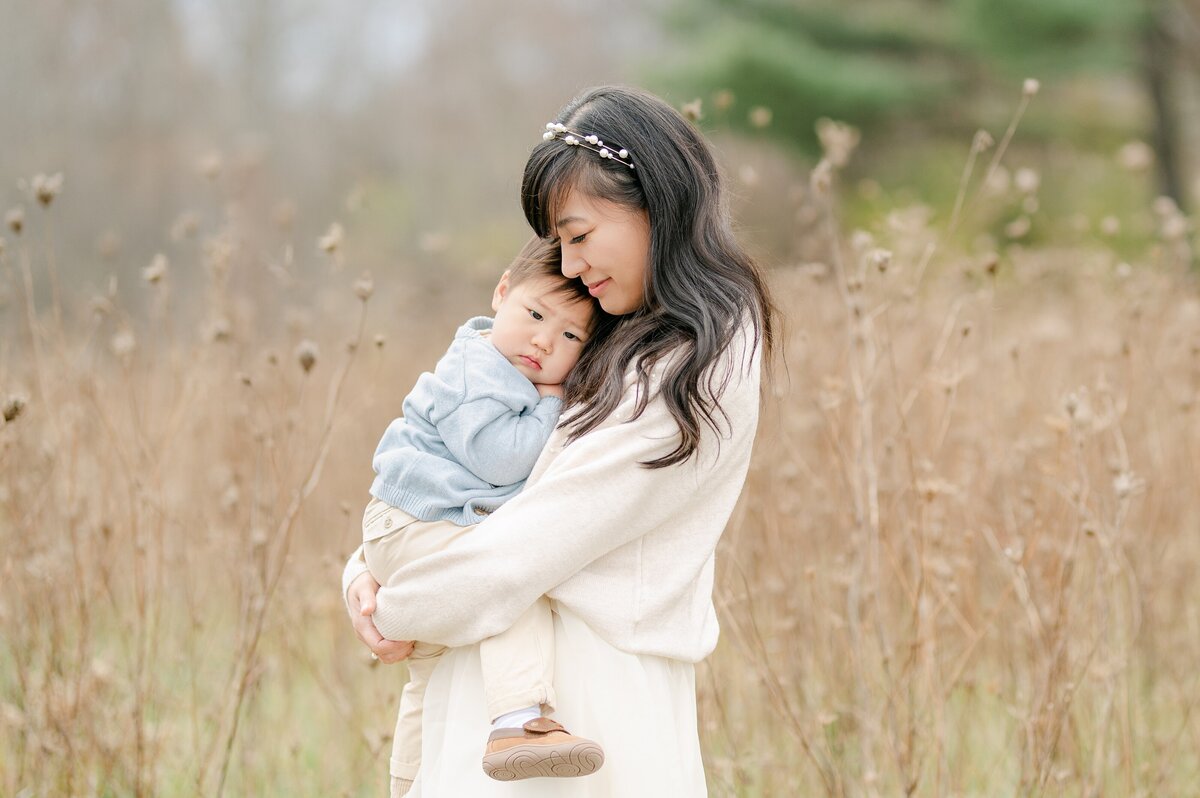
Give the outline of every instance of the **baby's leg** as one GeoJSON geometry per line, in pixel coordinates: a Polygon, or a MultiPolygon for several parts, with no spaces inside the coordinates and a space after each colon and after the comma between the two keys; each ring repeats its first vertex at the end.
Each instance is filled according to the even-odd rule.
{"type": "Polygon", "coordinates": [[[424,696],[428,680],[445,648],[419,642],[408,659],[409,679],[401,694],[400,706],[395,729],[389,770],[392,780],[394,795],[397,790],[397,779],[408,783],[402,787],[401,795],[405,793],[415,778],[420,765],[422,740],[422,711],[424,696]]]}
{"type": "Polygon", "coordinates": [[[459,526],[448,521],[420,521],[402,510],[391,506],[377,499],[372,499],[364,512],[363,527],[364,538],[363,555],[368,569],[377,582],[384,586],[391,584],[397,571],[412,561],[444,549],[460,536],[471,530],[474,526],[459,526]]]}
{"type": "Polygon", "coordinates": [[[554,665],[554,636],[552,615],[549,601],[543,596],[521,615],[508,630],[480,643],[480,656],[489,718],[495,720],[505,714],[528,708],[552,710],[556,701],[553,687],[554,665]]]}
{"type": "Polygon", "coordinates": [[[553,687],[554,650],[552,614],[549,601],[543,596],[505,632],[481,642],[480,652],[485,695],[493,725],[482,761],[484,772],[493,779],[507,781],[537,777],[571,777],[589,775],[603,764],[604,754],[600,745],[589,739],[571,734],[557,722],[541,715],[542,710],[552,710],[555,699],[553,687]]]}
{"type": "MultiPolygon", "coordinates": [[[[364,513],[364,558],[371,575],[383,586],[395,584],[397,572],[407,563],[440,550],[472,527],[461,527],[449,522],[423,522],[374,498],[364,513]]],[[[391,777],[391,794],[396,798],[407,794],[419,768],[422,742],[421,731],[423,698],[428,680],[445,648],[437,645],[418,642],[408,659],[409,681],[403,688],[394,736],[389,770],[391,777]]]]}

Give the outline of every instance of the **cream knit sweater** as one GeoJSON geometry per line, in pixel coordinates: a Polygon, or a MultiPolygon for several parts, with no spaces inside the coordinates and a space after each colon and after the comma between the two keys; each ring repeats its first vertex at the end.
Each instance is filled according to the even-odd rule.
{"type": "MultiPolygon", "coordinates": [[[[543,593],[574,612],[617,649],[696,662],[708,655],[717,644],[718,624],[712,600],[715,548],[744,485],[758,418],[761,348],[753,347],[752,328],[743,328],[716,369],[718,379],[728,370],[729,382],[720,399],[720,437],[704,425],[699,451],[683,464],[653,470],[637,465],[673,451],[680,433],[656,387],[665,364],[656,366],[651,383],[652,397],[641,417],[629,422],[638,398],[632,374],[626,374],[626,392],[614,413],[599,426],[567,446],[563,429],[554,431],[521,492],[444,551],[413,562],[399,572],[396,586],[379,590],[374,623],[386,638],[460,646],[473,644],[507,629],[543,593]]],[[[360,548],[349,560],[343,576],[343,592],[366,569],[360,548]]]]}

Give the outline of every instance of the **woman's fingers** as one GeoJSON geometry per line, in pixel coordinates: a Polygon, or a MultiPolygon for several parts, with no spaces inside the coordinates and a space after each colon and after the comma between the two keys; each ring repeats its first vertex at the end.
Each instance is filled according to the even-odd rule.
{"type": "Polygon", "coordinates": [[[358,637],[370,650],[378,660],[386,664],[391,664],[404,660],[411,654],[415,644],[410,641],[395,641],[384,639],[375,626],[370,614],[366,613],[364,606],[358,615],[352,617],[352,624],[358,637]]]}
{"type": "Polygon", "coordinates": [[[412,653],[414,646],[413,641],[394,641],[383,638],[373,622],[372,616],[376,608],[376,595],[381,585],[368,572],[364,572],[352,582],[347,592],[347,601],[353,627],[358,637],[371,651],[374,657],[387,665],[404,660],[412,653]]]}
{"type": "Polygon", "coordinates": [[[393,664],[401,661],[405,659],[412,653],[414,646],[413,641],[394,641],[383,639],[379,646],[373,651],[381,662],[388,664],[393,664]]]}

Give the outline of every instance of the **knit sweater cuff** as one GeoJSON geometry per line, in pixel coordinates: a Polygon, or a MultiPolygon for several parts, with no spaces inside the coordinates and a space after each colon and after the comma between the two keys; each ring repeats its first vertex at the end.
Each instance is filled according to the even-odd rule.
{"type": "MultiPolygon", "coordinates": [[[[392,640],[405,640],[403,630],[405,615],[402,609],[387,601],[385,596],[377,595],[376,609],[372,616],[376,628],[385,639],[392,640]]],[[[435,641],[423,641],[427,642],[437,642],[435,641]]]]}

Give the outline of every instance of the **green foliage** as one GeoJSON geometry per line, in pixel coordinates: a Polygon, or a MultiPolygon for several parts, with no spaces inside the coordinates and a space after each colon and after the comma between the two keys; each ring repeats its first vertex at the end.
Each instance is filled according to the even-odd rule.
{"type": "Polygon", "coordinates": [[[655,82],[686,96],[728,88],[738,100],[726,121],[736,127],[748,128],[747,109],[762,104],[774,114],[768,133],[812,155],[816,150],[813,122],[824,115],[861,127],[868,141],[883,139],[873,134],[899,119],[930,129],[961,131],[986,122],[979,115],[988,95],[1013,92],[1014,80],[1032,76],[1045,79],[1087,72],[1129,71],[1135,64],[1146,17],[1141,5],[1123,0],[861,0],[838,3],[821,0],[704,0],[681,5],[669,15],[668,23],[689,45],[689,57],[655,82]]]}
{"type": "Polygon", "coordinates": [[[960,90],[954,70],[946,68],[946,60],[959,57],[933,30],[920,30],[896,14],[857,20],[832,6],[794,7],[771,2],[742,5],[718,1],[698,15],[682,14],[675,16],[676,28],[693,42],[692,55],[681,68],[657,81],[685,94],[712,87],[730,90],[738,101],[727,120],[736,127],[752,127],[746,112],[754,106],[766,106],[773,114],[767,133],[809,152],[817,151],[814,122],[822,116],[834,117],[867,130],[895,115],[930,110],[960,90]]]}
{"type": "Polygon", "coordinates": [[[1141,5],[1124,0],[1006,0],[1002,4],[991,0],[956,0],[954,10],[959,23],[963,42],[977,49],[983,62],[1015,74],[1035,73],[1045,78],[1082,70],[1105,71],[1129,68],[1135,64],[1140,37],[1146,23],[1146,13],[1141,5]]]}

